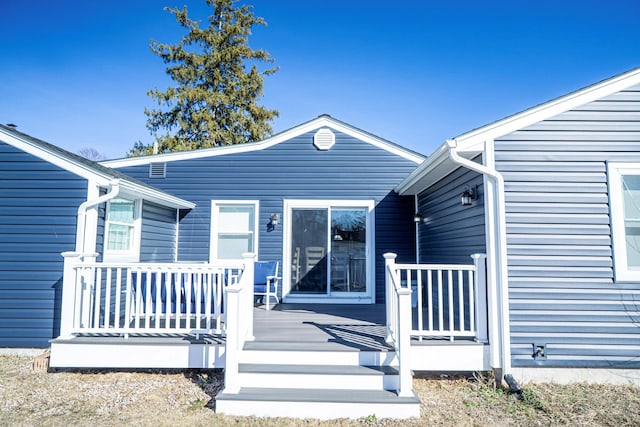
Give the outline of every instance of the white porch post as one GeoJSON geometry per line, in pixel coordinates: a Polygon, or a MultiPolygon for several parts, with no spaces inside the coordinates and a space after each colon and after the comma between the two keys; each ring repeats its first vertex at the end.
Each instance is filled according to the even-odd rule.
{"type": "Polygon", "coordinates": [[[82,254],[80,252],[68,251],[61,254],[64,258],[64,264],[62,288],[60,331],[60,337],[66,338],[70,337],[74,326],[76,308],[75,303],[78,282],[76,266],[78,265],[82,254]]]}
{"type": "Polygon", "coordinates": [[[475,308],[476,318],[476,338],[478,342],[484,343],[488,342],[488,336],[487,319],[488,315],[487,306],[487,287],[486,264],[486,254],[475,253],[470,256],[474,261],[474,280],[476,288],[475,308]]]}
{"type": "Polygon", "coordinates": [[[386,320],[386,341],[388,342],[392,339],[393,323],[393,315],[394,309],[392,301],[393,301],[391,292],[393,292],[393,281],[391,280],[391,276],[397,255],[394,253],[385,253],[383,256],[385,260],[385,298],[386,320]]]}
{"type": "Polygon", "coordinates": [[[399,386],[398,395],[402,397],[413,396],[412,385],[411,362],[410,358],[411,352],[410,346],[411,346],[410,338],[411,332],[411,296],[412,290],[408,287],[397,290],[399,302],[398,307],[398,312],[397,347],[399,359],[399,386]]]}
{"type": "Polygon", "coordinates": [[[244,269],[242,275],[242,279],[246,288],[244,294],[247,297],[243,303],[243,310],[246,322],[246,333],[245,340],[252,341],[255,339],[253,331],[254,299],[254,266],[256,255],[253,253],[243,253],[244,265],[244,269]]]}
{"type": "Polygon", "coordinates": [[[241,296],[242,286],[234,285],[226,288],[225,291],[227,295],[226,319],[225,323],[226,333],[225,358],[225,392],[232,393],[237,393],[239,389],[238,367],[239,363],[240,347],[244,341],[241,337],[243,333],[240,322],[240,316],[241,296]]]}

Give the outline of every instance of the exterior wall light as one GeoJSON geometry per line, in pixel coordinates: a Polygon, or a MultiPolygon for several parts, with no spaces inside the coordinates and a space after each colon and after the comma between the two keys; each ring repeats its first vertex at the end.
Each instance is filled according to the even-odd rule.
{"type": "Polygon", "coordinates": [[[414,223],[418,224],[419,223],[421,222],[422,218],[422,217],[421,213],[417,212],[416,212],[413,217],[414,223]]]}
{"type": "Polygon", "coordinates": [[[273,213],[270,217],[270,222],[269,224],[274,230],[276,227],[279,223],[279,216],[277,213],[273,213]]]}
{"type": "Polygon", "coordinates": [[[477,186],[473,188],[466,187],[461,196],[461,202],[462,206],[471,206],[473,201],[477,200],[478,197],[477,186]]]}

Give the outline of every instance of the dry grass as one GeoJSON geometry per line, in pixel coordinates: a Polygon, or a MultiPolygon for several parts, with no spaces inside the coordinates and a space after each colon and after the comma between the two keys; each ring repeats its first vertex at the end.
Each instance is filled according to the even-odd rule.
{"type": "Polygon", "coordinates": [[[422,415],[420,419],[408,421],[379,420],[372,416],[358,420],[342,420],[323,422],[315,420],[265,419],[250,417],[228,417],[214,413],[214,398],[221,385],[221,373],[188,371],[184,372],[111,372],[101,371],[49,373],[33,368],[33,358],[22,356],[0,356],[0,425],[151,425],[155,426],[170,425],[305,426],[430,425],[473,426],[497,425],[532,426],[541,425],[640,426],[640,388],[629,386],[527,384],[521,399],[496,386],[486,377],[437,379],[421,378],[415,379],[414,386],[422,401],[422,415]]]}

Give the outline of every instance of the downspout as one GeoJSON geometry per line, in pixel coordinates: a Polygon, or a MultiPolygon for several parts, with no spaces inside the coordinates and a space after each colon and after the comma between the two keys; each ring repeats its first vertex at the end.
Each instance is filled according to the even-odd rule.
{"type": "Polygon", "coordinates": [[[447,140],[450,158],[456,163],[466,168],[484,175],[495,183],[494,202],[495,214],[493,220],[497,234],[497,242],[496,259],[492,260],[496,265],[497,276],[500,292],[500,309],[498,314],[500,329],[500,359],[503,376],[511,375],[510,326],[509,300],[506,231],[506,214],[504,184],[504,180],[501,174],[494,168],[490,168],[461,157],[457,151],[457,140],[447,140]]]}
{"type": "Polygon", "coordinates": [[[109,187],[109,192],[95,199],[85,201],[79,206],[77,214],[77,226],[76,249],[81,255],[85,255],[85,247],[86,221],[87,211],[92,208],[116,197],[117,197],[120,191],[120,180],[116,179],[111,181],[109,187]]]}

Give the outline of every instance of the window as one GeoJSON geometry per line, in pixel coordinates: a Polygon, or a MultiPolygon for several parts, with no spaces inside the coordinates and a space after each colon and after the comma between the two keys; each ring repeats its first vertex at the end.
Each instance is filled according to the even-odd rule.
{"type": "Polygon", "coordinates": [[[104,256],[106,260],[134,261],[138,261],[139,257],[140,216],[139,211],[140,202],[123,198],[114,198],[108,202],[106,215],[104,256]]]}
{"type": "Polygon", "coordinates": [[[615,279],[621,281],[640,280],[640,163],[608,163],[610,207],[614,256],[615,279]]]}
{"type": "Polygon", "coordinates": [[[212,223],[211,256],[211,260],[242,260],[242,253],[251,252],[257,252],[257,237],[258,223],[257,221],[258,201],[234,201],[212,202],[212,203],[212,223]]]}

